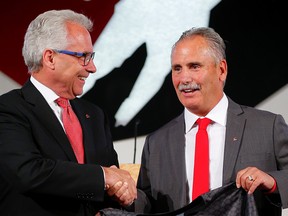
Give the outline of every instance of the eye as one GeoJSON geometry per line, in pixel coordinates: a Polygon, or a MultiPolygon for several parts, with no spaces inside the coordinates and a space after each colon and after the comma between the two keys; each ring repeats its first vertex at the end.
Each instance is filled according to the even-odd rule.
{"type": "Polygon", "coordinates": [[[191,63],[189,66],[189,68],[195,70],[200,68],[200,64],[196,63],[191,63]]]}
{"type": "Polygon", "coordinates": [[[181,66],[177,65],[176,65],[172,67],[172,71],[176,72],[180,72],[182,68],[181,66]]]}

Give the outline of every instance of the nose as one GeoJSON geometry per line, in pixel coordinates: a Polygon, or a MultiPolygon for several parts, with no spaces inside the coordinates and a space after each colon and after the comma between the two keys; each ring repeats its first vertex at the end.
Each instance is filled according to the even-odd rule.
{"type": "Polygon", "coordinates": [[[95,63],[94,65],[94,61],[95,60],[91,59],[88,64],[89,65],[85,66],[85,69],[90,73],[95,73],[97,70],[95,63]]]}
{"type": "Polygon", "coordinates": [[[179,74],[179,77],[182,83],[188,83],[193,81],[193,76],[190,70],[188,69],[183,68],[182,72],[179,74]]]}

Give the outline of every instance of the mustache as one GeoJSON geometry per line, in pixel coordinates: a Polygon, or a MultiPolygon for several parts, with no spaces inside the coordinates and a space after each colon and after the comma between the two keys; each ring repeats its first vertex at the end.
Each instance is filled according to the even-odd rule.
{"type": "Polygon", "coordinates": [[[202,89],[201,88],[201,86],[199,84],[192,82],[191,83],[181,84],[178,86],[178,90],[180,91],[187,90],[191,90],[193,91],[202,89]]]}

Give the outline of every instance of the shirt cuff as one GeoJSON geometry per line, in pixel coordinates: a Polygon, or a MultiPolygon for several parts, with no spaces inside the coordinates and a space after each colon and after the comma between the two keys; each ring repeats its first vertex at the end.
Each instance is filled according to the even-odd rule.
{"type": "Polygon", "coordinates": [[[102,166],[101,167],[103,172],[104,182],[104,190],[107,190],[108,188],[108,184],[107,186],[106,182],[105,172],[102,166]]]}

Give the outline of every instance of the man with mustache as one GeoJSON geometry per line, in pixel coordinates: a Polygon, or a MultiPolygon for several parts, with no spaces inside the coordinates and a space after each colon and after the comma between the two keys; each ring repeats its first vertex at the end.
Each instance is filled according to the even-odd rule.
{"type": "MultiPolygon", "coordinates": [[[[178,209],[188,204],[202,194],[230,183],[235,182],[236,187],[245,189],[249,195],[254,196],[259,215],[281,215],[281,208],[288,208],[288,127],[281,115],[237,104],[223,92],[227,76],[228,70],[225,52],[225,44],[222,38],[212,28],[200,27],[185,31],[173,47],[171,54],[172,81],[179,100],[184,106],[183,113],[156,131],[148,135],[145,142],[142,157],[141,167],[137,184],[137,188],[143,190],[144,194],[138,192],[138,198],[135,203],[135,211],[150,213],[168,212],[178,209]],[[193,197],[199,187],[193,185],[204,170],[200,170],[200,174],[195,174],[195,164],[205,155],[200,155],[199,159],[195,159],[196,134],[198,129],[198,119],[208,118],[210,122],[207,127],[209,146],[208,170],[209,174],[208,185],[208,190],[201,192],[193,197]]],[[[204,184],[204,178],[200,184],[204,184]]]]}

